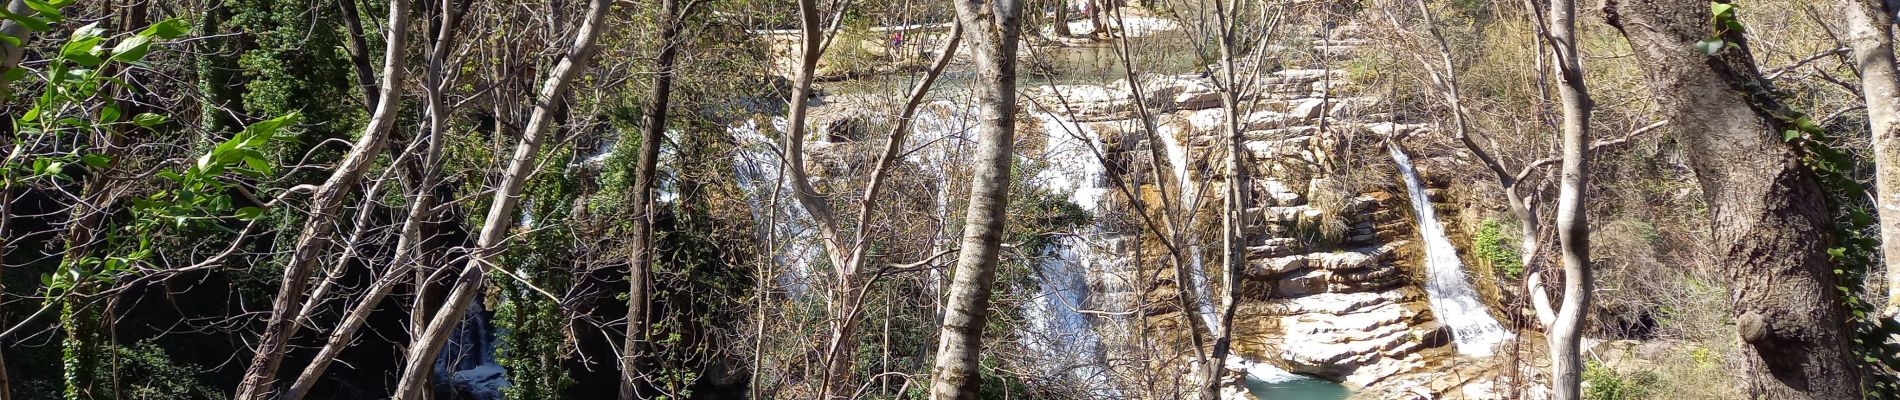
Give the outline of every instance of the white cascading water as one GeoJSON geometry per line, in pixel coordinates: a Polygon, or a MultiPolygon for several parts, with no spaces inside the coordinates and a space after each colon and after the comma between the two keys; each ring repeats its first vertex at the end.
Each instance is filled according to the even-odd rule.
{"type": "Polygon", "coordinates": [[[1432,309],[1441,323],[1452,329],[1454,343],[1459,354],[1476,357],[1486,357],[1493,354],[1495,345],[1513,337],[1492,315],[1479,298],[1467,277],[1455,247],[1446,236],[1438,220],[1425,188],[1410,159],[1396,144],[1388,143],[1387,147],[1405,181],[1411,204],[1415,211],[1419,233],[1423,241],[1428,279],[1424,286],[1432,309]]]}
{"type": "MultiPolygon", "coordinates": [[[[1178,197],[1176,205],[1182,210],[1181,216],[1195,215],[1194,210],[1198,209],[1199,187],[1189,174],[1189,150],[1175,134],[1187,134],[1163,126],[1162,132],[1157,132],[1163,146],[1175,179],[1178,197]]],[[[1190,289],[1196,297],[1198,312],[1204,324],[1212,335],[1219,335],[1220,326],[1213,302],[1203,260],[1204,253],[1200,243],[1191,235],[1185,235],[1190,263],[1190,289]]]]}
{"type": "MultiPolygon", "coordinates": [[[[1092,291],[1087,277],[1112,262],[1112,255],[1099,254],[1084,236],[1099,236],[1102,231],[1094,226],[1076,235],[1065,235],[1043,254],[1036,271],[1040,282],[1037,296],[1026,304],[1022,312],[1029,325],[1021,335],[1024,346],[1041,358],[1050,371],[1062,371],[1086,392],[1099,396],[1116,397],[1108,378],[1101,338],[1088,317],[1079,311],[1091,303],[1092,291]]],[[[1093,213],[1099,213],[1103,197],[1106,193],[1104,169],[1091,148],[1099,140],[1092,128],[1065,120],[1048,111],[1034,110],[1046,139],[1043,156],[1047,164],[1032,180],[1042,187],[1057,193],[1067,193],[1069,201],[1093,213]]]]}
{"type": "MultiPolygon", "coordinates": [[[[773,242],[767,245],[784,245],[774,253],[774,265],[787,266],[773,279],[779,286],[795,297],[808,293],[812,278],[810,268],[811,262],[822,256],[818,247],[801,238],[808,238],[812,229],[801,207],[796,207],[779,176],[779,157],[776,152],[778,143],[763,132],[756,120],[748,119],[728,127],[728,131],[735,140],[736,148],[732,153],[735,182],[745,194],[754,222],[769,230],[759,232],[763,241],[768,231],[773,242]],[[772,209],[774,185],[778,186],[777,210],[772,209]],[[769,217],[774,211],[778,213],[775,219],[769,217]],[[773,226],[764,227],[769,219],[773,226]]],[[[782,131],[787,128],[786,117],[771,117],[770,121],[774,128],[782,131]]]]}
{"type": "Polygon", "coordinates": [[[471,302],[462,322],[455,330],[435,363],[435,369],[440,382],[459,394],[471,396],[476,400],[498,400],[502,398],[502,390],[510,386],[506,376],[506,369],[495,360],[495,352],[499,335],[494,332],[490,317],[481,301],[471,302]]]}

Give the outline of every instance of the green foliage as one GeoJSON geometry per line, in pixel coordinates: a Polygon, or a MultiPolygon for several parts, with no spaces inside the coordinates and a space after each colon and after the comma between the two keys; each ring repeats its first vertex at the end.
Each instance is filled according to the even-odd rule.
{"type": "Polygon", "coordinates": [[[1713,25],[1710,37],[1697,41],[1694,46],[1704,54],[1712,56],[1719,54],[1726,49],[1739,47],[1736,43],[1723,39],[1727,34],[1742,34],[1744,29],[1735,16],[1737,6],[1733,4],[1710,1],[1713,25]]]}
{"type": "MultiPolygon", "coordinates": [[[[1880,243],[1874,235],[1874,212],[1866,197],[1867,190],[1854,175],[1864,169],[1860,159],[1834,147],[1832,138],[1809,117],[1796,111],[1781,118],[1783,132],[1781,138],[1796,149],[1802,163],[1815,177],[1824,191],[1834,218],[1834,245],[1826,250],[1836,282],[1862,282],[1866,274],[1874,269],[1875,259],[1880,253],[1880,243]]],[[[1842,283],[1835,287],[1849,311],[1848,322],[1854,329],[1853,346],[1867,378],[1864,388],[1873,398],[1885,398],[1900,394],[1900,378],[1885,371],[1900,370],[1900,346],[1888,342],[1887,338],[1900,334],[1900,322],[1875,315],[1873,304],[1861,296],[1859,290],[1842,283]]]]}
{"type": "Polygon", "coordinates": [[[1583,398],[1589,400],[1636,400],[1649,398],[1661,381],[1655,373],[1648,371],[1641,371],[1628,374],[1622,374],[1595,361],[1588,361],[1582,374],[1582,379],[1587,385],[1584,389],[1583,398]]]}
{"type": "MultiPolygon", "coordinates": [[[[71,399],[94,391],[95,383],[107,379],[100,377],[107,332],[99,328],[102,316],[91,298],[102,287],[132,274],[155,269],[136,265],[154,257],[153,237],[166,230],[192,227],[194,221],[213,221],[235,216],[249,220],[262,213],[262,209],[234,207],[230,174],[267,179],[274,169],[258,150],[269,147],[281,126],[295,120],[292,114],[250,126],[179,172],[160,168],[158,188],[145,197],[131,199],[129,223],[121,223],[92,208],[109,205],[71,205],[72,217],[95,221],[102,229],[68,234],[66,251],[56,272],[41,275],[39,289],[50,306],[60,306],[61,368],[65,395],[71,399]]],[[[114,37],[94,23],[77,28],[37,75],[20,67],[6,73],[7,80],[33,79],[42,84],[31,108],[14,120],[13,143],[17,143],[0,167],[0,180],[10,187],[39,187],[58,191],[85,180],[83,197],[115,189],[107,184],[121,183],[114,175],[125,154],[113,144],[136,130],[160,130],[170,118],[162,114],[142,113],[126,117],[112,95],[137,89],[115,74],[142,64],[155,43],[183,36],[183,22],[167,19],[135,33],[114,37]]],[[[163,383],[142,389],[145,398],[170,398],[177,386],[163,383]]],[[[58,20],[57,7],[35,7],[41,17],[58,20]]],[[[153,361],[153,376],[177,372],[153,361]]],[[[148,349],[129,354],[147,360],[152,358],[148,349]]],[[[180,398],[207,398],[187,394],[180,398]]],[[[27,17],[10,15],[17,21],[27,17]]]]}
{"type": "Polygon", "coordinates": [[[1522,276],[1524,269],[1516,237],[1508,232],[1500,221],[1492,219],[1486,219],[1480,225],[1477,235],[1473,238],[1475,255],[1479,258],[1488,262],[1497,270],[1505,272],[1508,277],[1514,278],[1522,276]]]}
{"type": "MultiPolygon", "coordinates": [[[[199,379],[208,371],[196,365],[181,365],[173,361],[167,353],[157,345],[149,341],[142,341],[130,346],[114,346],[117,375],[122,390],[118,397],[145,400],[201,400],[226,398],[223,390],[204,383],[199,379]]],[[[107,381],[114,378],[102,375],[98,380],[107,381]]],[[[111,371],[100,371],[101,374],[111,374],[111,371]]]]}
{"type": "MultiPolygon", "coordinates": [[[[294,163],[324,140],[349,138],[363,112],[358,96],[354,96],[349,57],[344,51],[343,36],[333,4],[312,0],[235,0],[227,3],[232,12],[228,30],[242,34],[248,49],[238,57],[237,65],[242,72],[239,82],[225,82],[230,86],[243,85],[242,104],[245,111],[266,116],[299,113],[315,124],[287,126],[288,132],[301,146],[285,146],[274,152],[273,157],[284,164],[294,163]]],[[[312,175],[296,178],[301,181],[318,179],[312,175]]],[[[362,10],[372,16],[374,10],[362,10]]],[[[374,55],[375,49],[365,49],[374,55]]]]}
{"type": "Polygon", "coordinates": [[[1021,248],[1034,253],[1038,252],[1055,242],[1056,234],[1086,226],[1093,220],[1092,214],[1077,205],[1046,190],[1025,188],[1021,196],[1011,196],[1008,208],[1011,222],[1009,230],[1012,234],[1005,242],[1022,243],[1021,248]]]}

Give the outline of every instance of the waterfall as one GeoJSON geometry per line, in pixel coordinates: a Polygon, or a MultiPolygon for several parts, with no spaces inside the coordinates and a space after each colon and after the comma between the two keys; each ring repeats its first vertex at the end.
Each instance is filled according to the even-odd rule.
{"type": "Polygon", "coordinates": [[[1492,355],[1494,345],[1512,337],[1489,312],[1486,306],[1481,302],[1466,276],[1456,248],[1445,235],[1422,183],[1409,157],[1395,143],[1388,143],[1387,147],[1405,180],[1410,202],[1415,211],[1419,233],[1423,240],[1428,278],[1425,287],[1431,307],[1441,323],[1452,329],[1456,349],[1460,354],[1477,357],[1486,357],[1492,355]]]}
{"type": "Polygon", "coordinates": [[[439,382],[454,394],[449,398],[466,398],[480,400],[497,400],[502,398],[502,389],[510,386],[506,376],[506,369],[495,360],[495,353],[498,337],[483,302],[478,299],[470,304],[463,320],[452,334],[444,350],[439,355],[434,367],[439,382]]]}
{"type": "MultiPolygon", "coordinates": [[[[1063,236],[1050,248],[1045,250],[1036,270],[1039,280],[1036,297],[1027,303],[1021,313],[1029,324],[1021,336],[1025,347],[1041,359],[1048,370],[1065,372],[1073,383],[1096,396],[1117,397],[1109,383],[1101,338],[1088,317],[1079,311],[1090,304],[1092,292],[1088,276],[1114,260],[1112,254],[1099,254],[1089,243],[1087,236],[1100,236],[1101,230],[1097,226],[1081,234],[1063,236]]],[[[1098,212],[1107,189],[1104,168],[1090,148],[1100,141],[1089,127],[1064,120],[1049,112],[1038,110],[1033,113],[1040,120],[1046,140],[1043,157],[1049,164],[1032,179],[1046,189],[1059,193],[1067,193],[1069,201],[1091,212],[1098,212]]]]}
{"type": "MultiPolygon", "coordinates": [[[[1198,184],[1189,176],[1189,150],[1180,139],[1176,137],[1176,133],[1187,134],[1164,126],[1157,134],[1162,144],[1176,180],[1177,204],[1180,210],[1184,210],[1184,215],[1192,215],[1199,205],[1197,200],[1198,184]]],[[[1194,294],[1198,312],[1210,334],[1219,335],[1220,326],[1209,289],[1208,279],[1203,262],[1204,253],[1200,244],[1191,235],[1184,235],[1189,255],[1190,291],[1194,294]]],[[[1165,179],[1157,175],[1156,179],[1165,179]]]]}
{"type": "MultiPolygon", "coordinates": [[[[728,133],[734,138],[736,145],[731,155],[734,181],[744,194],[753,220],[760,226],[759,239],[763,243],[768,236],[782,243],[765,243],[766,246],[784,245],[772,255],[775,265],[787,266],[773,280],[795,297],[808,293],[812,278],[810,269],[812,261],[822,257],[817,246],[807,240],[799,240],[810,236],[813,228],[800,207],[791,200],[789,190],[779,178],[780,162],[777,150],[778,143],[763,132],[758,121],[747,119],[728,127],[728,133]],[[780,213],[770,226],[765,226],[774,210],[780,213]],[[771,199],[774,189],[778,190],[778,199],[771,199]]],[[[770,117],[773,128],[782,131],[788,127],[786,117],[770,117]]]]}

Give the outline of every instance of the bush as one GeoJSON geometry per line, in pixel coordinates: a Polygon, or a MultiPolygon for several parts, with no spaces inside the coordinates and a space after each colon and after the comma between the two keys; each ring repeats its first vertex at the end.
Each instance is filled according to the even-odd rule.
{"type": "Polygon", "coordinates": [[[1632,400],[1648,398],[1653,389],[1660,383],[1655,373],[1648,371],[1643,371],[1627,374],[1622,374],[1595,361],[1589,361],[1581,377],[1585,382],[1583,398],[1591,400],[1632,400]]]}
{"type": "Polygon", "coordinates": [[[1517,278],[1523,275],[1524,269],[1517,241],[1521,240],[1510,235],[1501,222],[1491,219],[1486,219],[1480,224],[1480,228],[1474,240],[1474,251],[1478,257],[1488,263],[1496,270],[1504,272],[1508,277],[1517,278]]]}

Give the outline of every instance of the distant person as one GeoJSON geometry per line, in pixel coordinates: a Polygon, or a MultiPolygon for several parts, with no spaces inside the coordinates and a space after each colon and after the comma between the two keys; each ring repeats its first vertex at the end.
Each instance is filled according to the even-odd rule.
{"type": "Polygon", "coordinates": [[[903,42],[903,36],[900,30],[896,32],[894,32],[890,40],[890,44],[892,48],[891,55],[896,56],[902,48],[903,42]]]}

